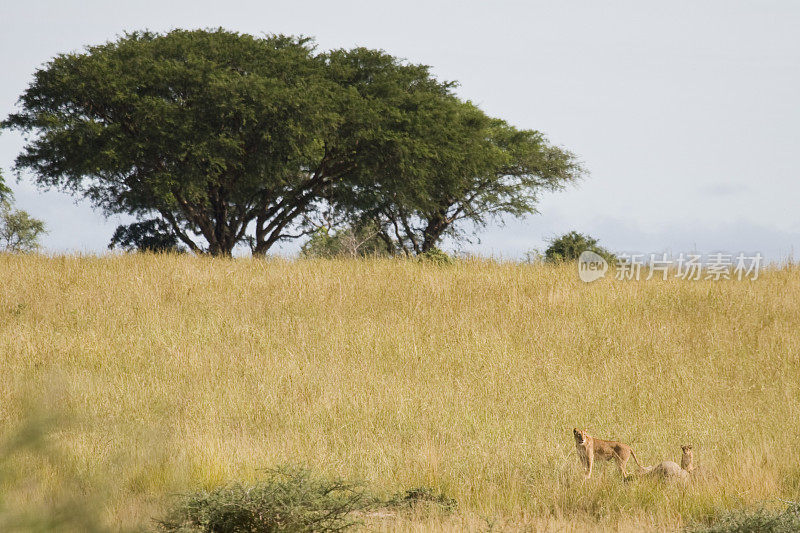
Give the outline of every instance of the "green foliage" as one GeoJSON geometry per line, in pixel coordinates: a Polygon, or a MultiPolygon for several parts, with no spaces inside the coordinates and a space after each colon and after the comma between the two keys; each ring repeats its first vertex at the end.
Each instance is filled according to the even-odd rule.
{"type": "Polygon", "coordinates": [[[31,216],[24,210],[15,209],[8,199],[0,200],[0,249],[9,252],[30,252],[39,249],[39,237],[46,232],[44,222],[31,216]]]}
{"type": "Polygon", "coordinates": [[[428,262],[442,266],[451,265],[455,263],[455,259],[451,256],[438,248],[432,248],[420,254],[419,258],[421,261],[428,262]]]}
{"type": "Polygon", "coordinates": [[[3,126],[37,133],[16,160],[16,168],[33,170],[41,187],[56,186],[85,197],[108,213],[127,213],[144,217],[158,215],[170,224],[176,236],[193,251],[227,255],[244,238],[249,223],[256,227],[256,239],[262,248],[281,239],[286,225],[303,210],[324,181],[340,174],[327,159],[323,141],[341,122],[335,114],[335,88],[321,74],[322,61],[315,57],[308,39],[277,35],[261,38],[221,30],[211,31],[173,31],[163,35],[147,32],[128,33],[115,42],[89,47],[85,52],[59,55],[35,73],[33,82],[20,99],[22,112],[10,115],[3,126]]]}
{"type": "Polygon", "coordinates": [[[427,487],[419,487],[397,493],[387,498],[370,495],[363,486],[338,479],[314,476],[308,470],[288,467],[270,470],[266,479],[252,485],[231,484],[211,491],[186,495],[157,523],[162,531],[187,533],[194,532],[222,533],[255,532],[333,532],[344,531],[360,523],[355,517],[355,513],[376,510],[453,513],[457,508],[457,502],[443,493],[427,487]]]}
{"type": "Polygon", "coordinates": [[[581,253],[587,250],[593,251],[608,261],[613,261],[614,255],[607,250],[598,245],[598,240],[589,236],[573,231],[552,240],[549,247],[545,250],[545,259],[550,262],[571,261],[576,261],[579,257],[581,253]]]}
{"type": "Polygon", "coordinates": [[[306,257],[326,258],[343,257],[361,257],[387,255],[392,252],[380,238],[378,229],[371,224],[363,225],[350,225],[334,232],[323,226],[313,233],[310,238],[301,248],[301,256],[306,257]]]}
{"type": "Polygon", "coordinates": [[[416,140],[413,151],[398,154],[389,146],[383,150],[390,155],[383,169],[362,169],[361,186],[347,190],[337,205],[340,209],[370,220],[383,230],[385,239],[393,239],[398,249],[408,253],[420,254],[438,246],[444,236],[462,238],[466,228],[484,227],[490,220],[500,220],[506,215],[521,217],[535,212],[539,193],[543,190],[558,190],[579,179],[585,172],[572,153],[550,145],[539,131],[519,130],[498,119],[492,119],[471,103],[447,95],[434,101],[417,103],[425,112],[426,120],[412,122],[399,126],[405,136],[416,140]]]}
{"type": "Polygon", "coordinates": [[[204,492],[188,495],[170,511],[167,517],[158,522],[162,530],[170,532],[249,533],[288,532],[332,532],[343,531],[357,523],[351,516],[353,512],[368,506],[369,502],[357,485],[338,480],[314,477],[307,470],[282,468],[270,472],[266,479],[251,486],[235,484],[204,492]]]}
{"type": "Polygon", "coordinates": [[[5,200],[9,200],[12,194],[11,189],[6,186],[2,173],[0,170],[0,202],[5,200]]]}
{"type": "Polygon", "coordinates": [[[161,253],[181,253],[185,251],[167,223],[158,219],[152,219],[127,225],[121,225],[117,227],[109,245],[109,249],[119,248],[128,251],[137,251],[161,253]]]}
{"type": "Polygon", "coordinates": [[[341,255],[342,246],[340,240],[339,235],[330,231],[327,227],[321,227],[311,234],[309,240],[304,243],[300,252],[300,256],[311,258],[333,258],[341,255]]]}
{"type": "Polygon", "coordinates": [[[56,186],[84,196],[108,212],[122,212],[144,217],[157,214],[171,225],[176,236],[193,251],[229,255],[236,244],[252,238],[254,253],[265,253],[274,243],[295,236],[287,230],[321,200],[332,185],[354,180],[354,169],[382,169],[388,146],[400,154],[414,152],[416,139],[399,134],[395,125],[427,120],[425,114],[414,106],[418,94],[429,94],[434,99],[447,92],[447,86],[432,80],[426,67],[403,64],[385,53],[361,50],[317,55],[308,39],[277,35],[258,38],[222,31],[173,31],[163,35],[146,32],[131,33],[114,42],[88,48],[85,53],[59,55],[35,74],[33,83],[21,97],[22,112],[10,115],[3,126],[37,134],[16,160],[16,168],[32,170],[41,186],[56,186]],[[365,74],[359,62],[368,56],[381,65],[365,74]]]}
{"type": "Polygon", "coordinates": [[[725,515],[711,525],[697,525],[688,527],[686,531],[692,533],[790,533],[800,531],[800,503],[792,503],[783,511],[772,511],[761,509],[754,511],[737,511],[725,515]]]}
{"type": "Polygon", "coordinates": [[[296,231],[303,220],[325,205],[378,228],[381,240],[397,250],[418,254],[434,248],[444,235],[460,236],[463,221],[473,228],[505,214],[519,216],[534,212],[539,189],[557,189],[579,178],[583,171],[572,154],[549,144],[540,132],[514,128],[453,95],[454,83],[436,81],[427,66],[409,64],[383,52],[361,48],[317,53],[309,39],[277,35],[259,38],[220,29],[212,31],[135,32],[79,53],[60,54],[34,74],[34,80],[20,98],[21,111],[10,115],[1,126],[33,134],[16,161],[16,169],[32,171],[41,187],[56,187],[85,197],[108,213],[126,213],[144,219],[156,216],[168,223],[173,234],[193,252],[229,255],[238,242],[249,242],[255,254],[263,254],[277,242],[307,234],[296,231]]]}

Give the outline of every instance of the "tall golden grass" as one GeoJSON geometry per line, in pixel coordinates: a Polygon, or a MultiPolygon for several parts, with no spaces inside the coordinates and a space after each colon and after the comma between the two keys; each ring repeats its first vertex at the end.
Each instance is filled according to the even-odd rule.
{"type": "Polygon", "coordinates": [[[694,520],[708,520],[725,509],[800,499],[800,467],[797,442],[800,425],[800,271],[791,266],[768,270],[757,281],[580,281],[573,266],[535,266],[470,260],[445,267],[402,260],[233,260],[170,256],[53,257],[0,255],[0,431],[8,435],[23,422],[32,402],[70,417],[50,438],[59,455],[45,459],[29,453],[9,458],[16,489],[6,488],[6,505],[19,508],[46,503],[68,478],[82,491],[102,496],[102,518],[114,528],[147,525],[174,492],[258,478],[260,469],[287,463],[366,482],[386,493],[423,484],[439,489],[460,502],[456,516],[378,517],[369,524],[377,530],[484,529],[489,523],[509,530],[563,528],[674,529],[694,520]],[[680,459],[680,444],[693,443],[704,476],[686,487],[639,481],[624,483],[611,464],[583,482],[571,432],[578,425],[596,436],[628,441],[645,464],[680,459]]]}

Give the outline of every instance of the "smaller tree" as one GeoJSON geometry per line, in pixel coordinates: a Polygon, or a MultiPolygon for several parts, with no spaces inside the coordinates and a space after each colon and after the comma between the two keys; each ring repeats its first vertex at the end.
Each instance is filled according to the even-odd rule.
{"type": "Polygon", "coordinates": [[[380,255],[389,255],[393,252],[380,237],[380,229],[373,224],[368,223],[360,225],[349,225],[334,232],[325,226],[319,227],[301,249],[301,255],[305,257],[320,257],[324,258],[343,257],[360,257],[380,255]]]}
{"type": "Polygon", "coordinates": [[[137,251],[159,253],[182,253],[186,250],[180,245],[177,237],[166,222],[159,219],[151,219],[127,225],[121,225],[117,227],[109,245],[109,249],[119,248],[128,251],[137,251]]]}
{"type": "Polygon", "coordinates": [[[578,259],[581,253],[587,250],[593,251],[608,261],[613,261],[614,257],[612,253],[598,245],[598,240],[575,231],[572,231],[550,241],[550,245],[545,252],[545,260],[549,262],[574,261],[578,259]]]}
{"type": "Polygon", "coordinates": [[[44,222],[31,216],[24,210],[15,209],[11,204],[9,198],[5,197],[0,202],[0,249],[9,252],[29,252],[37,250],[40,246],[38,240],[41,235],[46,233],[44,222]]]}

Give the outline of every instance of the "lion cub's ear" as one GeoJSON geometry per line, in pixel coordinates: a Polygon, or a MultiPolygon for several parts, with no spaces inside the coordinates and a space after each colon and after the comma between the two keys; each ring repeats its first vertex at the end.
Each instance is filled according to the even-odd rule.
{"type": "Polygon", "coordinates": [[[692,446],[690,443],[689,445],[685,445],[681,446],[681,447],[684,452],[687,451],[692,450],[692,446]]]}

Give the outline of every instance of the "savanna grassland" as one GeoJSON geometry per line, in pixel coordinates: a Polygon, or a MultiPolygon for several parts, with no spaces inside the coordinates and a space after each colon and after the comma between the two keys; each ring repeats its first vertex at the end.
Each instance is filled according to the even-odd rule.
{"type": "Polygon", "coordinates": [[[288,463],[362,482],[382,493],[422,486],[433,487],[458,501],[456,513],[377,513],[365,516],[365,527],[375,530],[676,529],[694,521],[709,521],[725,510],[800,500],[800,269],[790,266],[768,270],[757,281],[580,281],[573,266],[535,266],[469,260],[446,266],[399,260],[233,260],[170,256],[51,257],[0,255],[0,430],[7,441],[33,420],[49,419],[46,439],[0,459],[4,512],[77,507],[83,499],[111,528],[150,527],[174,493],[259,478],[264,469],[288,463]],[[575,425],[595,435],[629,442],[644,464],[680,459],[680,444],[692,443],[703,474],[687,486],[637,481],[625,483],[610,464],[584,482],[571,435],[575,425]]]}

